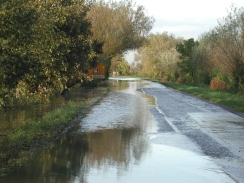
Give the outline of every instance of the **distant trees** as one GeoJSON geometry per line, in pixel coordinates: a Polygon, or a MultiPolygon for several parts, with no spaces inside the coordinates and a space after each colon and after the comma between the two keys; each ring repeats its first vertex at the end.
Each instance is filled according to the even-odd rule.
{"type": "Polygon", "coordinates": [[[72,0],[53,0],[43,1],[35,0],[31,1],[25,0],[4,1],[4,0],[0,2],[0,105],[13,105],[13,99],[27,98],[34,95],[40,96],[44,93],[52,92],[60,90],[61,94],[65,89],[70,87],[89,78],[86,73],[88,69],[94,66],[98,63],[104,64],[108,71],[110,67],[112,58],[129,50],[139,48],[142,44],[152,27],[153,22],[153,18],[146,16],[144,7],[135,5],[131,0],[127,0],[119,2],[107,1],[100,0],[96,1],[72,0]]]}
{"type": "Polygon", "coordinates": [[[136,67],[140,67],[139,75],[143,75],[149,77],[162,77],[166,75],[170,76],[170,77],[174,78],[177,71],[178,70],[177,63],[179,60],[179,54],[176,50],[175,48],[177,44],[178,44],[183,40],[180,38],[176,38],[171,34],[167,34],[169,33],[165,32],[161,34],[158,34],[160,33],[150,35],[148,38],[147,42],[140,48],[135,56],[135,60],[137,63],[133,65],[136,67]]]}
{"type": "Polygon", "coordinates": [[[205,85],[209,85],[214,69],[213,55],[211,54],[212,50],[212,46],[207,38],[202,38],[205,36],[201,36],[203,37],[197,41],[197,45],[194,46],[192,52],[190,56],[191,66],[193,70],[193,78],[192,78],[195,83],[200,83],[205,85]]]}
{"type": "Polygon", "coordinates": [[[116,1],[95,0],[86,2],[82,0],[60,0],[38,1],[18,0],[10,1],[2,0],[0,6],[0,106],[14,104],[12,98],[18,98],[36,95],[40,96],[49,92],[61,91],[87,79],[87,69],[94,66],[98,63],[104,64],[109,76],[109,69],[119,68],[119,72],[126,74],[129,68],[133,74],[143,75],[150,77],[167,77],[170,81],[187,82],[196,82],[209,85],[212,79],[216,77],[226,83],[229,89],[244,93],[244,8],[232,7],[227,17],[219,20],[218,26],[200,36],[197,42],[192,39],[184,40],[166,32],[148,35],[155,20],[147,15],[143,6],[137,6],[132,0],[116,1]],[[137,48],[136,61],[129,66],[121,57],[123,53],[137,48]]]}
{"type": "MultiPolygon", "coordinates": [[[[103,43],[103,54],[98,57],[98,61],[106,66],[106,68],[110,68],[112,58],[122,54],[127,51],[139,48],[143,43],[148,34],[152,27],[154,20],[153,18],[146,15],[145,10],[143,6],[137,6],[133,1],[129,0],[119,1],[121,2],[114,1],[110,1],[98,0],[93,2],[91,9],[88,13],[88,17],[91,21],[92,25],[92,39],[97,41],[103,43]]],[[[107,74],[109,74],[109,70],[107,70],[107,74]]]]}
{"type": "Polygon", "coordinates": [[[130,71],[130,67],[128,63],[123,57],[122,55],[117,55],[117,56],[112,58],[111,62],[111,66],[110,68],[111,72],[115,71],[116,72],[120,75],[121,75],[125,76],[131,74],[129,73],[130,71]]]}
{"type": "Polygon", "coordinates": [[[138,50],[138,54],[136,54],[135,61],[132,65],[131,70],[134,74],[137,73],[144,76],[164,78],[166,76],[172,76],[168,78],[172,81],[191,83],[196,83],[203,85],[214,86],[213,88],[229,90],[239,92],[240,94],[244,94],[244,7],[238,8],[232,6],[227,16],[219,20],[218,25],[212,29],[212,30],[201,35],[196,42],[193,38],[186,40],[180,39],[166,33],[160,34],[151,34],[146,43],[138,50]]]}
{"type": "Polygon", "coordinates": [[[181,74],[180,74],[183,79],[183,80],[190,81],[194,81],[194,73],[196,68],[192,62],[192,56],[194,47],[198,46],[199,43],[197,41],[195,42],[193,38],[186,40],[183,42],[176,45],[176,49],[180,54],[179,58],[181,59],[181,62],[178,62],[178,65],[180,69],[181,74]]]}
{"type": "Polygon", "coordinates": [[[193,69],[195,73],[199,73],[197,75],[198,80],[194,80],[209,85],[211,80],[221,82],[228,86],[224,88],[241,93],[244,93],[244,7],[238,8],[232,6],[227,16],[223,18],[218,21],[218,25],[210,31],[203,34],[199,39],[199,44],[195,46],[191,55],[191,60],[193,69]]]}

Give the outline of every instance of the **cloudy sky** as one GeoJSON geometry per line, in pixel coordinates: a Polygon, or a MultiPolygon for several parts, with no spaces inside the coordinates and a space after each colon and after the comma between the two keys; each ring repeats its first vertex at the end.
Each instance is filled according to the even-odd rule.
{"type": "Polygon", "coordinates": [[[147,11],[148,15],[154,17],[155,21],[154,26],[152,30],[153,33],[159,32],[160,33],[166,31],[172,33],[176,36],[184,37],[186,39],[193,38],[197,39],[201,34],[208,31],[212,28],[217,25],[217,20],[227,15],[227,11],[231,9],[230,8],[232,4],[238,7],[244,6],[244,0],[133,0],[139,5],[143,5],[147,11]]]}
{"type": "MultiPolygon", "coordinates": [[[[193,38],[196,40],[199,36],[205,32],[207,32],[218,24],[217,20],[227,16],[228,12],[232,5],[239,7],[244,7],[244,0],[133,0],[138,5],[143,5],[147,11],[147,15],[154,17],[155,21],[154,26],[151,32],[154,33],[161,33],[165,31],[172,33],[177,37],[182,37],[185,39],[193,38]]],[[[126,60],[130,62],[134,60],[134,52],[129,52],[125,57],[126,60]]]]}

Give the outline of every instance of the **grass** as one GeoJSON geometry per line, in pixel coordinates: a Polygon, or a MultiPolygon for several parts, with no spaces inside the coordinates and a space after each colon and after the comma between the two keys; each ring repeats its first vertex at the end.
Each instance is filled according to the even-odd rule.
{"type": "Polygon", "coordinates": [[[163,82],[159,79],[149,79],[152,81],[160,83],[168,87],[173,88],[179,91],[185,92],[204,99],[208,100],[212,102],[218,103],[225,106],[229,107],[236,110],[240,112],[244,112],[244,98],[237,95],[237,94],[224,91],[212,90],[208,88],[202,87],[193,86],[184,84],[181,84],[169,82],[163,82]]]}
{"type": "Polygon", "coordinates": [[[86,103],[83,102],[77,103],[70,101],[66,104],[60,107],[53,111],[46,113],[41,119],[37,119],[33,121],[29,121],[27,122],[22,126],[18,129],[8,134],[7,133],[7,138],[10,140],[11,144],[29,146],[35,144],[38,139],[52,139],[60,133],[64,129],[70,125],[71,125],[71,120],[78,114],[82,114],[87,107],[93,104],[96,100],[95,99],[92,101],[90,101],[86,103]]]}
{"type": "MultiPolygon", "coordinates": [[[[33,119],[27,122],[19,128],[8,132],[4,136],[4,140],[0,137],[0,176],[3,176],[25,164],[31,156],[35,147],[42,147],[49,144],[50,142],[54,140],[68,128],[76,123],[76,117],[82,118],[90,108],[93,105],[99,101],[101,97],[96,97],[91,99],[86,102],[76,102],[70,101],[56,109],[52,111],[46,113],[40,118],[33,119]]],[[[103,91],[104,95],[107,91],[103,91]]]]}

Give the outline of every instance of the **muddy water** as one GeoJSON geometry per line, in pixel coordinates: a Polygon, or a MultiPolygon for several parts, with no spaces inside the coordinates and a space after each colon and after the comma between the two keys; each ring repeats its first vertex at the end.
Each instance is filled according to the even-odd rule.
{"type": "Polygon", "coordinates": [[[103,101],[92,108],[85,118],[81,119],[79,124],[65,134],[57,141],[50,146],[44,149],[40,149],[34,159],[17,171],[6,177],[0,178],[0,182],[21,183],[43,183],[47,182],[54,183],[81,183],[83,182],[94,183],[139,182],[224,182],[231,182],[231,180],[207,157],[188,150],[181,149],[172,145],[172,139],[178,143],[177,146],[185,145],[194,146],[180,135],[175,133],[167,134],[157,134],[157,123],[149,111],[150,108],[154,107],[154,99],[135,90],[148,84],[142,81],[110,81],[110,93],[103,100],[103,101]],[[167,140],[167,145],[164,144],[167,140]]]}
{"type": "Polygon", "coordinates": [[[54,97],[50,103],[37,105],[27,109],[16,109],[10,110],[12,109],[5,109],[7,110],[1,109],[0,112],[0,134],[3,133],[3,135],[6,131],[15,129],[19,127],[25,123],[27,121],[31,119],[40,117],[45,113],[49,111],[51,111],[70,100],[79,102],[77,101],[85,100],[83,101],[100,94],[91,90],[93,89],[77,89],[77,91],[74,91],[64,96],[58,96],[54,97]]]}

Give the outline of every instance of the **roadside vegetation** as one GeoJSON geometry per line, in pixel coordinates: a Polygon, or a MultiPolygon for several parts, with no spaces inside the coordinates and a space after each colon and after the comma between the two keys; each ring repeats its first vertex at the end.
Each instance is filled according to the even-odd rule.
{"type": "Polygon", "coordinates": [[[214,90],[211,89],[207,87],[198,86],[191,84],[193,85],[188,84],[184,84],[169,82],[164,82],[160,79],[147,79],[149,80],[160,83],[166,86],[177,90],[180,91],[205,99],[209,101],[223,105],[231,108],[235,110],[240,112],[244,112],[244,98],[242,97],[241,97],[235,93],[226,91],[214,90]]]}
{"type": "Polygon", "coordinates": [[[19,128],[15,128],[11,130],[0,133],[0,148],[1,146],[0,155],[0,176],[7,174],[12,171],[15,170],[24,164],[33,157],[33,153],[35,153],[37,147],[43,147],[49,144],[59,137],[59,136],[70,128],[79,123],[79,122],[93,105],[97,103],[101,98],[102,95],[106,95],[107,91],[106,87],[99,88],[100,97],[92,98],[84,102],[82,101],[80,102],[70,101],[60,106],[52,111],[45,113],[41,118],[37,118],[31,119],[27,121],[21,126],[19,128]]]}
{"type": "Polygon", "coordinates": [[[163,83],[168,86],[199,96],[203,98],[229,106],[239,111],[243,111],[244,105],[244,43],[244,7],[237,8],[239,7],[231,6],[227,16],[218,20],[218,25],[211,30],[199,36],[198,40],[194,40],[193,38],[185,40],[180,37],[176,37],[172,34],[166,32],[162,33],[151,34],[143,46],[138,49],[135,58],[134,62],[130,64],[130,74],[143,77],[155,79],[163,83]]]}
{"type": "MultiPolygon", "coordinates": [[[[88,69],[93,68],[98,64],[104,65],[106,69],[106,79],[114,70],[120,75],[132,75],[152,78],[166,85],[233,108],[243,112],[244,79],[244,8],[232,7],[227,16],[219,20],[218,25],[208,32],[201,35],[198,40],[191,39],[185,40],[167,32],[150,34],[153,24],[154,18],[147,16],[144,6],[136,5],[132,0],[126,0],[118,2],[101,0],[84,1],[80,0],[52,0],[44,1],[32,0],[1,0],[0,6],[0,108],[13,108],[26,107],[35,104],[49,102],[55,94],[62,94],[79,84],[89,84],[93,82],[93,78],[88,75],[88,69]],[[129,65],[123,57],[123,54],[130,50],[137,50],[134,62],[129,65]]],[[[70,125],[77,114],[81,114],[97,100],[85,104],[70,102],[54,111],[46,114],[40,119],[32,119],[19,128],[0,134],[0,176],[25,162],[30,153],[32,147],[41,146],[57,137],[60,133],[70,125]],[[24,156],[20,157],[21,152],[24,156]]]]}
{"type": "Polygon", "coordinates": [[[75,0],[58,0],[40,1],[18,0],[11,1],[4,0],[0,2],[0,90],[0,107],[12,107],[30,105],[34,103],[48,102],[52,95],[58,93],[63,94],[68,89],[80,83],[93,80],[88,74],[88,69],[93,68],[98,64],[105,65],[107,78],[109,75],[109,71],[112,59],[117,56],[131,49],[138,49],[143,43],[152,27],[153,22],[153,18],[146,15],[144,7],[137,5],[132,0],[127,0],[119,2],[100,0],[91,1],[75,0]]]}
{"type": "MultiPolygon", "coordinates": [[[[84,1],[82,0],[53,0],[43,1],[15,0],[11,1],[3,0],[0,3],[0,107],[10,111],[13,108],[28,108],[36,104],[47,103],[56,95],[63,95],[79,84],[83,86],[88,85],[94,85],[94,81],[92,77],[88,75],[88,69],[94,68],[98,64],[104,65],[106,69],[106,76],[108,78],[112,59],[122,57],[123,53],[129,50],[139,48],[146,39],[152,27],[154,20],[152,17],[147,16],[144,7],[136,4],[132,1],[128,0],[117,2],[101,0],[84,1]]],[[[56,138],[66,129],[74,123],[74,119],[77,115],[82,116],[88,108],[92,106],[98,99],[95,99],[86,103],[79,103],[69,102],[53,111],[45,114],[39,119],[34,119],[27,121],[20,127],[0,134],[0,176],[22,165],[31,155],[33,147],[41,147],[56,138]]],[[[124,64],[120,64],[122,69],[124,64]]]]}

